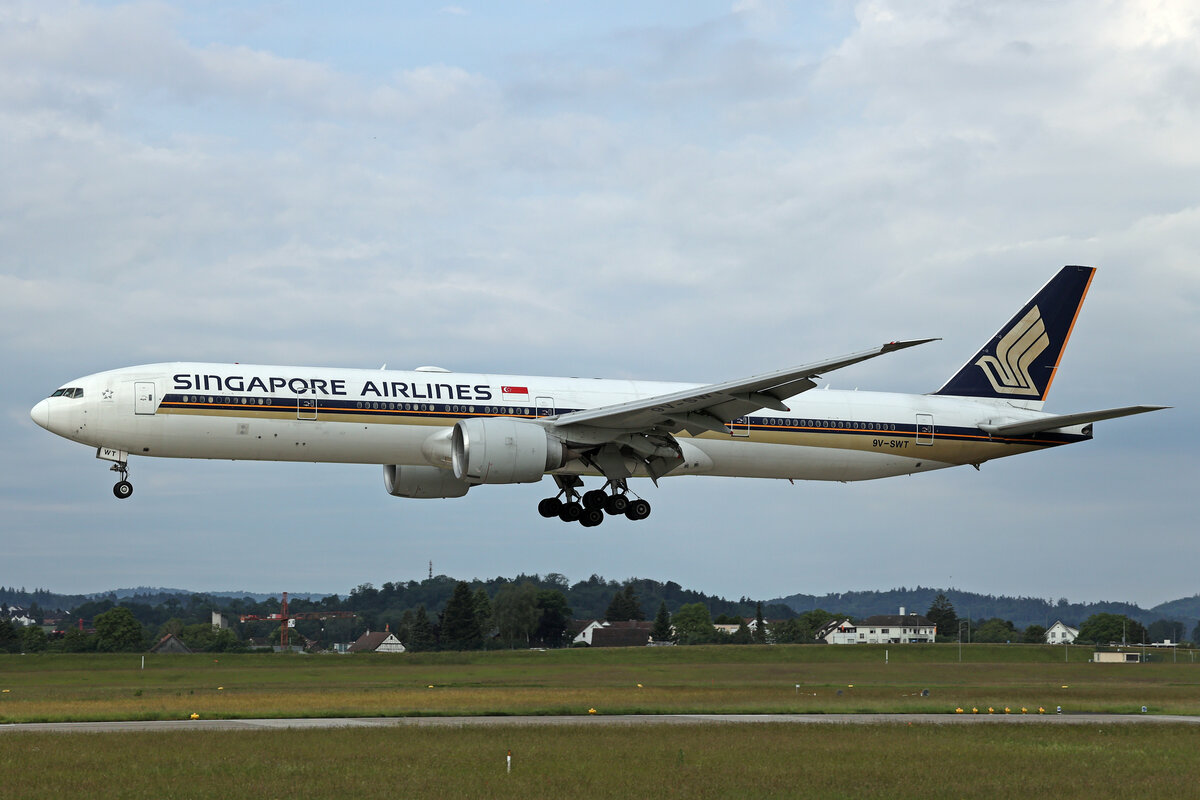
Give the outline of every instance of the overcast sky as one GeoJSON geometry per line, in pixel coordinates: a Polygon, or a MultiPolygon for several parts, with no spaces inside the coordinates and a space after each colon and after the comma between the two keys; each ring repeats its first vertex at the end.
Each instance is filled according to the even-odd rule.
{"type": "Polygon", "coordinates": [[[421,579],[428,569],[465,579],[530,572],[654,578],[736,598],[923,585],[996,593],[1152,604],[1200,592],[1196,514],[1200,284],[1200,13],[1193,2],[978,2],[374,3],[65,3],[38,1],[0,4],[0,444],[0,584],[74,592],[147,584],[191,589],[344,592],[361,582],[421,579]],[[943,340],[829,375],[833,388],[932,392],[1065,263],[1099,267],[1046,409],[1063,413],[1139,403],[1174,405],[1174,410],[1097,424],[1095,441],[967,468],[851,485],[695,478],[635,485],[655,506],[649,520],[588,529],[538,517],[534,507],[553,485],[476,488],[463,500],[421,501],[388,497],[379,466],[133,460],[134,498],[115,501],[106,461],[33,425],[29,407],[70,379],[105,369],[170,359],[362,367],[439,365],[453,370],[703,381],[730,379],[916,336],[943,340]]]}

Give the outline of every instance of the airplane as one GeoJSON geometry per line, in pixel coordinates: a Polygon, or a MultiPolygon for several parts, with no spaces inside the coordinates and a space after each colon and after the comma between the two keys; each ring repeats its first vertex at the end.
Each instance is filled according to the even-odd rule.
{"type": "Polygon", "coordinates": [[[130,456],[379,464],[388,494],[409,498],[457,498],[479,485],[535,483],[551,474],[559,492],[537,504],[540,515],[593,527],[612,514],[638,521],[650,515],[650,503],[629,488],[628,479],[702,475],[846,482],[912,474],[966,465],[1091,439],[1094,422],[1167,408],[1143,405],[1057,415],[1041,411],[1096,269],[1067,265],[938,390],[930,394],[813,390],[823,374],[934,340],[895,341],[844,356],[721,383],[705,384],[457,373],[431,366],[402,371],[176,362],[113,369],[70,381],[34,406],[30,416],[41,428],[91,447],[121,475],[112,492],[122,500],[132,495],[128,464],[130,456]],[[603,486],[582,493],[584,475],[604,478],[603,486]]]}

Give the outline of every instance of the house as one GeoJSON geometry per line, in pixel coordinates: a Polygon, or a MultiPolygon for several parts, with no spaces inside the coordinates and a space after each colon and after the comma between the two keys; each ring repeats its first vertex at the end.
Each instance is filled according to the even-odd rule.
{"type": "Polygon", "coordinates": [[[575,620],[570,629],[575,633],[572,639],[572,645],[584,645],[591,646],[592,642],[592,635],[594,631],[608,624],[605,620],[587,619],[587,620],[575,620]]]}
{"type": "Polygon", "coordinates": [[[389,631],[379,632],[366,632],[355,641],[349,648],[349,652],[353,653],[360,652],[403,653],[406,649],[402,643],[389,631]]]}
{"type": "Polygon", "coordinates": [[[936,625],[926,617],[914,613],[906,614],[903,606],[898,615],[874,615],[856,623],[846,619],[829,623],[818,632],[818,637],[831,644],[891,644],[930,643],[934,641],[936,634],[936,625]]]}
{"type": "Polygon", "coordinates": [[[604,620],[583,620],[578,633],[572,640],[572,645],[581,645],[603,647],[626,646],[643,646],[648,645],[654,622],[646,621],[621,621],[611,622],[604,620]]]}
{"type": "Polygon", "coordinates": [[[858,642],[857,627],[849,618],[843,618],[830,621],[817,632],[815,638],[831,644],[854,644],[858,642]]]}
{"type": "Polygon", "coordinates": [[[1066,625],[1061,620],[1057,620],[1045,633],[1045,642],[1051,644],[1069,644],[1074,642],[1079,633],[1078,629],[1066,625]]]}
{"type": "Polygon", "coordinates": [[[12,606],[8,608],[7,616],[10,622],[15,625],[26,626],[37,624],[37,621],[27,609],[19,606],[12,606]]]}
{"type": "Polygon", "coordinates": [[[183,641],[173,634],[166,634],[154,645],[150,648],[149,652],[155,654],[190,654],[193,652],[183,641]]]}
{"type": "Polygon", "coordinates": [[[594,630],[591,639],[591,645],[595,647],[618,647],[647,646],[650,642],[653,623],[645,621],[625,621],[610,623],[594,630]]]}

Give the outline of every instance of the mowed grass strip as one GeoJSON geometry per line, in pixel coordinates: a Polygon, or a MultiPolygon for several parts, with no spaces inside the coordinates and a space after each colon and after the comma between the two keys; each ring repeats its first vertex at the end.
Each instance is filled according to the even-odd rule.
{"type": "Polygon", "coordinates": [[[1193,796],[1200,767],[1200,737],[1193,726],[1155,725],[1038,726],[836,725],[714,725],[434,728],[396,727],[373,729],[85,734],[18,733],[0,737],[0,798],[331,797],[590,797],[886,798],[1039,797],[1193,796]],[[513,753],[512,774],[506,773],[505,753],[513,753]]]}
{"type": "Polygon", "coordinates": [[[806,646],[653,648],[351,656],[236,655],[148,656],[142,670],[140,655],[0,656],[0,722],[174,719],[196,713],[205,718],[274,717],[536,714],[631,713],[744,713],[953,712],[955,708],[1053,710],[1131,713],[1146,705],[1152,713],[1200,714],[1200,663],[1098,664],[1063,660],[1063,648],[965,646],[963,664],[956,661],[956,646],[890,647],[886,663],[883,648],[806,646]]]}

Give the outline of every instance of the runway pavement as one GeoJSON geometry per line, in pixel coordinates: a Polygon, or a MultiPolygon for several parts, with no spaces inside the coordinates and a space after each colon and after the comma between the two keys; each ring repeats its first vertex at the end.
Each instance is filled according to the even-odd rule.
{"type": "Polygon", "coordinates": [[[682,715],[492,716],[280,719],[237,719],[30,723],[0,724],[0,733],[37,732],[87,733],[133,731],[225,731],[280,729],[368,728],[409,726],[424,727],[608,725],[717,724],[752,724],[775,723],[832,725],[903,724],[965,725],[973,724],[1061,725],[1162,724],[1170,723],[1200,725],[1200,716],[1136,714],[1132,715],[1099,714],[774,714],[752,715],[713,714],[682,715]]]}

